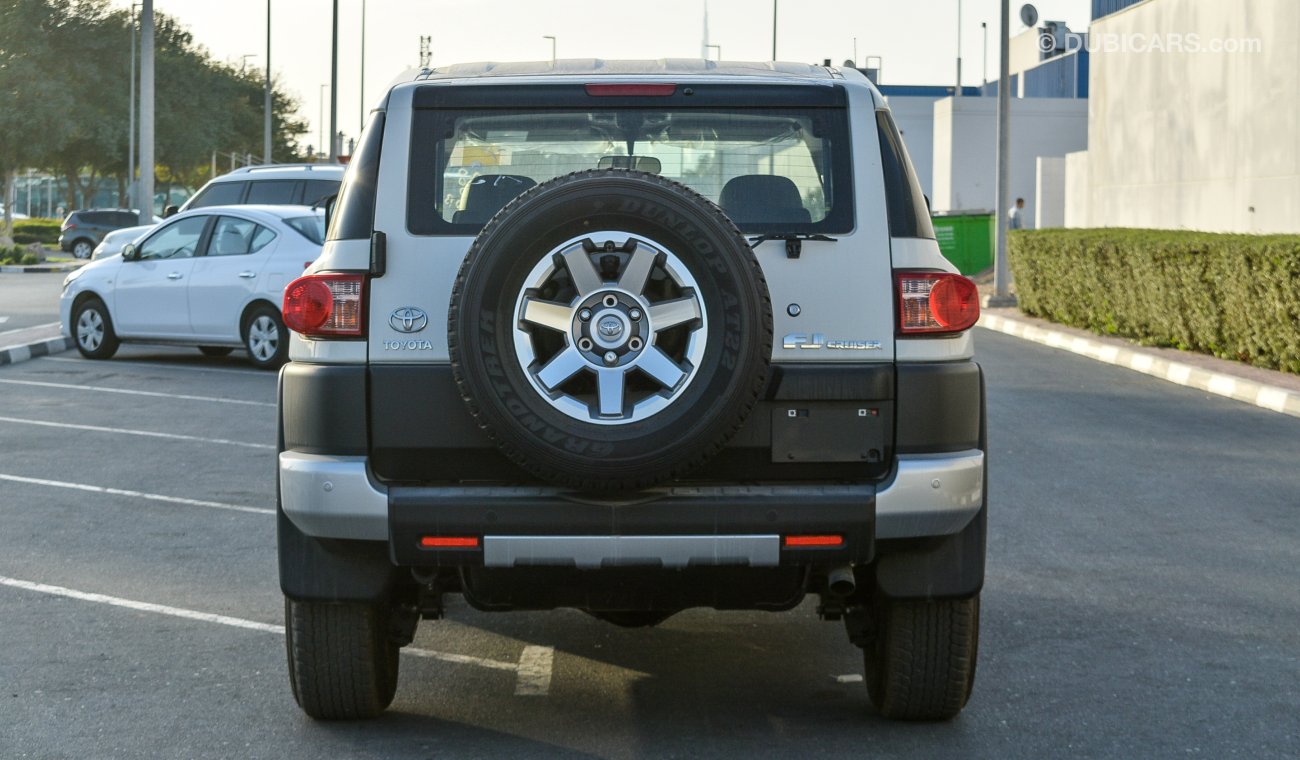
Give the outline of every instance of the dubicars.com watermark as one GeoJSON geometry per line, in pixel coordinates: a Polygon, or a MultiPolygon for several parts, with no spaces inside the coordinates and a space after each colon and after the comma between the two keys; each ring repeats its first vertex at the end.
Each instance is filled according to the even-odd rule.
{"type": "Polygon", "coordinates": [[[1096,32],[1087,34],[1065,33],[1062,40],[1057,38],[1060,33],[1043,32],[1039,41],[1040,49],[1049,52],[1062,49],[1067,53],[1085,49],[1091,54],[1102,53],[1225,54],[1257,54],[1263,52],[1263,41],[1258,38],[1234,38],[1212,37],[1193,32],[1130,33],[1096,32]]]}

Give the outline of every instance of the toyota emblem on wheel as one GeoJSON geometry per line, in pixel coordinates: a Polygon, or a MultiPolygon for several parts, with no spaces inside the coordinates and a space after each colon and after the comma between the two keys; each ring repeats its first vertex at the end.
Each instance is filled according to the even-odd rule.
{"type": "Polygon", "coordinates": [[[413,333],[421,331],[427,326],[428,320],[427,314],[423,310],[416,307],[401,307],[393,311],[390,316],[390,325],[394,330],[404,333],[413,333]]]}
{"type": "Polygon", "coordinates": [[[607,338],[613,338],[618,336],[622,331],[623,327],[621,321],[613,317],[608,317],[600,322],[599,327],[600,333],[607,338]]]}

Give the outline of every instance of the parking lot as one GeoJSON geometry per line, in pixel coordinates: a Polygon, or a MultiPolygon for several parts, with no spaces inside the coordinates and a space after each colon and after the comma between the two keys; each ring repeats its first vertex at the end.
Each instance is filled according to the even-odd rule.
{"type": "Polygon", "coordinates": [[[623,630],[572,611],[488,615],[453,600],[446,620],[425,623],[404,658],[396,701],[378,722],[314,724],[294,706],[286,678],[274,537],[275,374],[249,369],[239,354],[212,360],[192,350],[127,346],[110,362],[89,362],[70,352],[0,369],[0,757],[195,757],[662,756],[827,755],[1018,757],[1293,757],[1300,753],[1300,421],[982,330],[976,349],[988,373],[992,504],[979,674],[970,706],[951,724],[891,724],[873,715],[860,679],[863,662],[838,625],[817,621],[812,600],[789,614],[689,612],[650,630],[623,630]]]}

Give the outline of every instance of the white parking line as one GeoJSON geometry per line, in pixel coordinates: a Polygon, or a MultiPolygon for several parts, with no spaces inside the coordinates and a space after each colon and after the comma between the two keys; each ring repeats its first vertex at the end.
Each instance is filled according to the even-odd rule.
{"type": "MultiPolygon", "coordinates": [[[[203,622],[283,635],[285,627],[245,619],[106,595],[0,576],[0,585],[50,595],[203,622]]],[[[456,664],[470,665],[498,671],[512,671],[517,673],[516,695],[529,696],[546,696],[549,690],[553,660],[553,647],[526,646],[517,664],[498,660],[417,648],[403,648],[402,654],[456,664]]]]}
{"type": "Polygon", "coordinates": [[[0,473],[0,481],[5,481],[33,485],[61,488],[154,501],[258,514],[274,515],[276,510],[223,503],[146,493],[129,490],[12,475],[0,473]]]}
{"type": "Polygon", "coordinates": [[[127,429],[113,428],[78,424],[31,420],[0,416],[0,422],[96,432],[168,439],[213,444],[228,445],[267,450],[275,449],[275,445],[243,442],[224,439],[217,439],[186,435],[127,429]]]}
{"type": "MultiPolygon", "coordinates": [[[[214,368],[195,366],[172,365],[154,362],[114,359],[109,366],[123,366],[142,367],[152,369],[198,372],[206,374],[213,373],[239,375],[247,377],[261,377],[276,380],[277,373],[254,369],[244,370],[224,368],[214,368]]],[[[93,367],[104,368],[105,364],[99,364],[83,358],[45,357],[48,361],[55,362],[75,363],[87,368],[93,367]]]]}
{"type": "MultiPolygon", "coordinates": [[[[59,326],[60,322],[49,323],[22,328],[11,329],[6,331],[0,332],[0,336],[31,330],[36,330],[41,328],[45,328],[59,326]]],[[[8,320],[8,316],[7,318],[0,319],[0,324],[8,320]]]]}
{"type": "Polygon", "coordinates": [[[0,383],[28,386],[79,390],[172,399],[199,401],[274,408],[277,404],[269,402],[260,402],[248,400],[176,394],[81,385],[8,379],[0,379],[0,383]]]}
{"type": "Polygon", "coordinates": [[[9,321],[10,317],[6,316],[0,316],[0,324],[2,324],[8,321],[9,321]]]}

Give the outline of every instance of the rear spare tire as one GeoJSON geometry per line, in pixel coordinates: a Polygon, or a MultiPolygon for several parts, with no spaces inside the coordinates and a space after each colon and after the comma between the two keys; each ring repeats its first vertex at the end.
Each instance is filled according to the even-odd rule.
{"type": "Polygon", "coordinates": [[[765,387],[771,351],[772,323],[770,299],[762,272],[747,241],[717,206],[688,188],[656,175],[620,170],[578,172],[535,186],[504,207],[482,230],[461,267],[452,296],[449,317],[449,353],[459,389],[473,415],[507,456],[539,477],[591,490],[641,488],[682,474],[708,459],[739,429],[765,387]]]}

